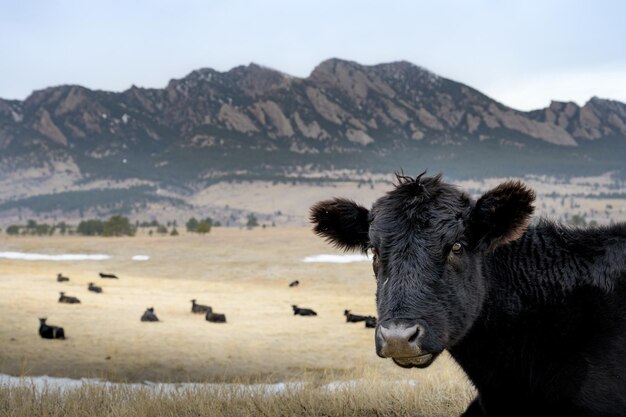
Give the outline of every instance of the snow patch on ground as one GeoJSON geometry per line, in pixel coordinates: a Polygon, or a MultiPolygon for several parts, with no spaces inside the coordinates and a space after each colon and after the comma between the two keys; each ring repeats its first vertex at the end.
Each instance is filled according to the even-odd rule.
{"type": "Polygon", "coordinates": [[[364,262],[368,262],[372,260],[368,256],[361,254],[331,255],[333,254],[321,254],[319,255],[309,256],[305,257],[302,261],[306,263],[341,263],[364,262]]]}
{"type": "Polygon", "coordinates": [[[134,261],[148,261],[150,258],[150,256],[144,255],[136,255],[131,258],[134,261]]]}
{"type": "Polygon", "coordinates": [[[32,253],[16,252],[0,252],[0,259],[20,260],[35,261],[71,261],[94,260],[98,261],[101,260],[106,260],[112,258],[108,255],[100,254],[56,254],[56,255],[32,253]]]}

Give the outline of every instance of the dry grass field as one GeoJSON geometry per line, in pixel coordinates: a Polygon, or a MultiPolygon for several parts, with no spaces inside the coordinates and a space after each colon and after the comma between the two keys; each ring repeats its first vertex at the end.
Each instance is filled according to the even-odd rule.
{"type": "Polygon", "coordinates": [[[444,355],[426,370],[405,370],[375,356],[372,329],[365,329],[363,324],[346,324],[343,314],[345,307],[362,314],[375,314],[374,285],[370,263],[335,264],[302,262],[304,256],[334,252],[306,228],[291,229],[275,228],[248,230],[216,228],[207,236],[107,238],[71,237],[0,237],[0,250],[52,254],[79,253],[111,255],[111,259],[100,261],[32,261],[0,259],[0,373],[15,375],[40,375],[101,378],[121,382],[153,381],[174,382],[263,382],[304,381],[306,386],[271,396],[241,392],[227,384],[219,393],[209,388],[193,395],[193,400],[184,400],[189,392],[171,393],[115,388],[86,387],[63,395],[53,390],[41,394],[29,389],[0,388],[0,410],[12,410],[14,415],[40,415],[33,407],[56,403],[59,410],[44,415],[377,415],[457,415],[474,395],[464,375],[451,359],[444,355]],[[190,301],[193,297],[227,315],[228,324],[207,323],[202,315],[190,314],[190,301]],[[68,340],[43,340],[38,335],[38,317],[46,316],[51,324],[64,326],[68,340]],[[357,380],[364,384],[331,392],[320,388],[324,383],[357,380]],[[153,306],[162,323],[142,323],[138,320],[146,307],[153,306]],[[292,303],[317,310],[318,317],[292,316],[292,303]],[[81,305],[58,304],[58,291],[81,298],[81,305]],[[104,287],[104,294],[94,294],[85,289],[90,280],[104,287]],[[103,280],[96,275],[101,271],[117,273],[120,280],[103,280]],[[55,277],[60,271],[72,281],[58,284],[55,277]],[[134,255],[150,255],[149,261],[132,261],[134,255]],[[296,279],[302,284],[296,288],[288,288],[288,283],[296,279]],[[212,403],[211,411],[195,412],[212,403]],[[99,407],[109,412],[94,412],[99,407]]]}

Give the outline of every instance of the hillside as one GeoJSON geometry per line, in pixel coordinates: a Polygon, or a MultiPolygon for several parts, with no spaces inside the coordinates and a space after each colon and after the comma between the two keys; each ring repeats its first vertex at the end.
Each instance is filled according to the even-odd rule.
{"type": "Polygon", "coordinates": [[[624,177],[623,162],[626,156],[626,104],[594,97],[582,107],[574,103],[552,102],[547,108],[525,113],[509,108],[468,86],[436,75],[407,61],[369,66],[332,58],[319,64],[307,78],[298,78],[254,64],[220,72],[210,69],[195,70],[182,79],[172,79],[164,89],[131,88],[119,93],[90,90],[81,86],[65,85],[36,91],[23,101],[0,100],[0,211],[32,206],[33,201],[49,210],[71,210],[59,202],[79,200],[85,209],[106,206],[97,191],[105,189],[114,192],[108,211],[118,208],[116,200],[134,210],[149,204],[185,207],[189,196],[223,180],[263,180],[277,182],[365,179],[369,173],[388,173],[395,170],[445,172],[456,179],[522,174],[593,175],[613,171],[624,177]],[[137,189],[130,204],[115,195],[137,189]]]}

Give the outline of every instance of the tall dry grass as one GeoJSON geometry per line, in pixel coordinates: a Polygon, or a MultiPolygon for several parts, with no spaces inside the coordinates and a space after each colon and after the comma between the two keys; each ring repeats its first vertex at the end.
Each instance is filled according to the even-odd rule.
{"type": "Polygon", "coordinates": [[[367,379],[357,380],[339,385],[323,383],[317,378],[306,379],[300,384],[287,385],[283,391],[277,393],[262,387],[229,384],[174,390],[144,387],[88,385],[72,390],[47,389],[39,390],[27,385],[20,387],[0,387],[0,416],[23,417],[82,417],[87,416],[136,417],[175,416],[179,417],[216,416],[250,417],[265,416],[413,416],[456,416],[462,413],[475,394],[467,385],[452,382],[445,375],[440,378],[423,381],[390,381],[371,374],[367,379]]]}

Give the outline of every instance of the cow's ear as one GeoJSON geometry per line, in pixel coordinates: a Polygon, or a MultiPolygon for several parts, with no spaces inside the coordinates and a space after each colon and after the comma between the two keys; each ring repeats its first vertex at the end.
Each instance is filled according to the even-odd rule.
{"type": "Polygon", "coordinates": [[[535,192],[519,181],[508,181],[487,192],[478,199],[470,217],[469,226],[472,239],[475,245],[487,250],[493,250],[497,247],[518,239],[523,235],[530,222],[534,209],[535,192]]]}
{"type": "Polygon", "coordinates": [[[313,225],[314,232],[339,248],[346,250],[360,249],[364,251],[367,248],[369,240],[368,234],[369,226],[369,211],[365,208],[350,200],[340,198],[336,198],[331,200],[321,201],[312,206],[310,212],[310,220],[313,225]]]}

